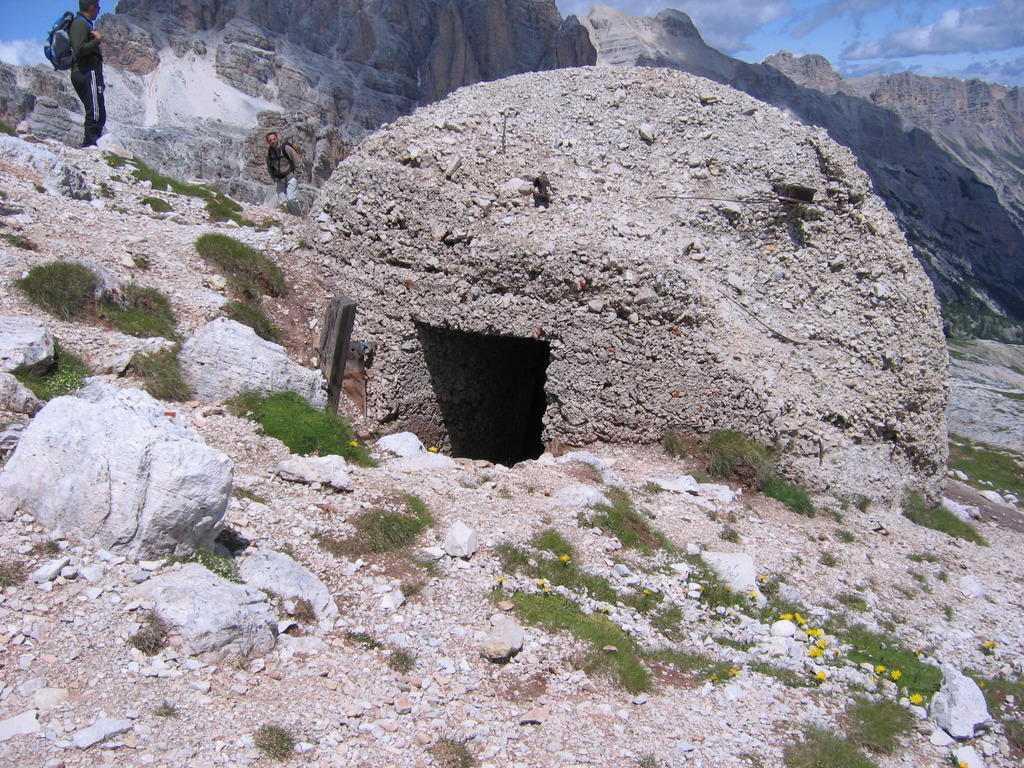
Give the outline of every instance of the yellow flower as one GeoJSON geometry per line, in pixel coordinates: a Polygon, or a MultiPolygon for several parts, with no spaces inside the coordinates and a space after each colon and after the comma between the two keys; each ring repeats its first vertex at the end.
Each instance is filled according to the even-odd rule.
{"type": "Polygon", "coordinates": [[[969,768],[969,764],[965,761],[959,761],[958,764],[958,768],[969,768]]]}
{"type": "Polygon", "coordinates": [[[985,641],[982,646],[986,648],[987,649],[993,649],[996,645],[997,644],[993,641],[985,641]]]}
{"type": "Polygon", "coordinates": [[[440,450],[435,446],[431,446],[426,450],[433,453],[436,453],[440,450]]]}
{"type": "Polygon", "coordinates": [[[544,595],[549,594],[550,594],[551,590],[549,587],[544,587],[542,591],[544,595]]]}
{"type": "Polygon", "coordinates": [[[872,680],[873,683],[877,683],[879,680],[880,679],[876,676],[872,676],[871,680],[872,680]]]}
{"type": "Polygon", "coordinates": [[[763,574],[762,574],[758,576],[758,580],[762,582],[766,581],[768,577],[767,575],[763,574]]]}
{"type": "Polygon", "coordinates": [[[814,658],[819,658],[823,656],[823,650],[817,647],[811,647],[808,651],[808,656],[814,658]]]}
{"type": "Polygon", "coordinates": [[[710,680],[715,681],[719,680],[718,679],[718,676],[714,674],[713,673],[710,677],[710,680]]]}
{"type": "Polygon", "coordinates": [[[754,592],[752,592],[747,595],[751,599],[756,599],[759,597],[758,593],[754,592]]]}
{"type": "Polygon", "coordinates": [[[544,587],[546,583],[547,582],[543,579],[539,579],[536,583],[538,587],[544,587]]]}
{"type": "Polygon", "coordinates": [[[782,614],[780,617],[781,620],[787,620],[792,621],[794,617],[793,618],[793,614],[785,613],[787,614],[782,614]]]}
{"type": "Polygon", "coordinates": [[[819,670],[815,675],[815,680],[823,681],[827,679],[827,673],[823,670],[819,670]]]}
{"type": "Polygon", "coordinates": [[[643,595],[648,596],[652,594],[652,591],[649,589],[645,588],[643,591],[643,595]]]}
{"type": "Polygon", "coordinates": [[[815,642],[815,646],[821,649],[825,649],[828,645],[828,641],[823,639],[819,639],[815,642]]]}
{"type": "Polygon", "coordinates": [[[498,576],[496,581],[497,581],[498,584],[502,584],[504,581],[504,577],[502,576],[498,576]]]}
{"type": "Polygon", "coordinates": [[[603,612],[607,614],[611,612],[611,607],[606,605],[602,608],[603,612]]]}
{"type": "Polygon", "coordinates": [[[357,447],[359,444],[357,441],[353,440],[348,442],[349,446],[353,447],[357,447]]]}
{"type": "Polygon", "coordinates": [[[893,681],[898,680],[902,677],[902,672],[899,670],[894,670],[889,674],[893,681]]]}
{"type": "Polygon", "coordinates": [[[918,693],[910,695],[909,700],[911,704],[918,705],[922,704],[924,700],[924,697],[918,693]]]}
{"type": "Polygon", "coordinates": [[[729,668],[728,672],[730,676],[736,676],[740,674],[740,670],[736,668],[729,668]]]}
{"type": "Polygon", "coordinates": [[[986,685],[987,684],[983,681],[978,681],[978,683],[979,687],[984,688],[986,685]]]}
{"type": "Polygon", "coordinates": [[[819,628],[814,629],[806,630],[806,635],[814,637],[822,637],[825,631],[819,628]]]}
{"type": "Polygon", "coordinates": [[[883,674],[887,669],[888,668],[883,665],[880,664],[875,666],[875,673],[879,675],[883,674]]]}
{"type": "Polygon", "coordinates": [[[559,556],[559,559],[562,563],[567,564],[571,561],[571,557],[567,554],[563,554],[559,556]]]}

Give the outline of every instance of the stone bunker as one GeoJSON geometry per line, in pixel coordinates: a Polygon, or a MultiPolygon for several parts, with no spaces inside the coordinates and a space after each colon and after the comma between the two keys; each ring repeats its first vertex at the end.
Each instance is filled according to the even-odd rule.
{"type": "Polygon", "coordinates": [[[895,222],[848,151],[817,130],[728,87],[675,71],[652,68],[584,68],[529,74],[472,86],[369,135],[334,173],[311,220],[309,236],[338,278],[335,289],[360,303],[355,335],[378,344],[367,392],[368,411],[389,430],[410,429],[424,441],[459,455],[507,463],[538,456],[546,443],[654,442],[673,429],[696,433],[732,428],[779,449],[781,468],[813,490],[893,501],[906,486],[937,494],[946,465],[946,350],[933,291],[895,222]],[[551,206],[536,205],[534,179],[542,172],[551,183],[551,206]]]}

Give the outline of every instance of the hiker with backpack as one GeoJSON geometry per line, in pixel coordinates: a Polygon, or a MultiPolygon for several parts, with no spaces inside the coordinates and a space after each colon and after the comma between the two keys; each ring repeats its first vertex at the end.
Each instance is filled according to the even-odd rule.
{"type": "Polygon", "coordinates": [[[265,135],[268,147],[266,158],[268,173],[275,182],[279,204],[283,206],[285,210],[294,215],[301,216],[301,211],[297,198],[298,181],[296,174],[301,162],[299,154],[294,145],[287,141],[281,142],[276,132],[270,132],[265,135]]]}
{"type": "Polygon", "coordinates": [[[79,13],[67,12],[56,22],[49,35],[43,52],[57,70],[70,70],[72,84],[85,109],[83,147],[94,146],[102,134],[106,119],[102,57],[100,46],[103,35],[93,28],[100,9],[98,0],[79,0],[79,13]]]}

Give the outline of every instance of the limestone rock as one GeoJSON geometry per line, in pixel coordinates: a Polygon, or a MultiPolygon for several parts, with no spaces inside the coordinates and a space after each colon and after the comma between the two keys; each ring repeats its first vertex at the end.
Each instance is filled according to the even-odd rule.
{"type": "Polygon", "coordinates": [[[282,478],[293,482],[326,484],[343,491],[351,491],[353,487],[348,471],[348,465],[343,457],[335,455],[325,456],[294,456],[278,464],[277,473],[282,478]]]}
{"type": "Polygon", "coordinates": [[[496,615],[492,620],[492,627],[482,642],[481,647],[481,654],[490,661],[500,663],[506,662],[522,650],[525,638],[523,630],[515,621],[504,615],[496,615]]]}
{"type": "Polygon", "coordinates": [[[425,447],[416,435],[410,432],[401,432],[381,437],[376,443],[377,447],[401,457],[405,457],[412,456],[425,451],[425,447]]]}
{"type": "Polygon", "coordinates": [[[452,557],[469,559],[477,550],[478,546],[476,533],[461,521],[456,521],[450,529],[442,545],[446,553],[452,557]]]}
{"type": "Polygon", "coordinates": [[[107,739],[130,730],[133,724],[130,719],[118,719],[103,716],[99,718],[89,726],[78,731],[72,736],[72,742],[78,749],[86,749],[107,739]]]}
{"type": "Polygon", "coordinates": [[[0,517],[18,508],[33,515],[41,524],[72,534],[90,546],[99,547],[134,557],[156,557],[171,554],[187,555],[199,546],[210,545],[220,528],[231,491],[233,466],[225,454],[204,444],[192,429],[169,419],[157,401],[138,389],[118,390],[110,385],[81,391],[95,400],[64,396],[50,401],[25,429],[14,452],[0,473],[0,517]]]}
{"type": "Polygon", "coordinates": [[[985,768],[984,761],[973,746],[968,745],[955,749],[953,755],[958,766],[963,766],[963,768],[985,768]]]}
{"type": "Polygon", "coordinates": [[[0,315],[0,371],[9,372],[35,365],[48,366],[53,360],[54,340],[46,324],[38,319],[4,315],[0,315]]]}
{"type": "Polygon", "coordinates": [[[438,453],[425,452],[388,460],[384,465],[391,470],[401,472],[422,472],[441,471],[453,468],[458,465],[451,457],[438,453]]]}
{"type": "Polygon", "coordinates": [[[705,551],[700,556],[730,590],[740,594],[756,594],[760,596],[760,591],[757,585],[757,572],[755,562],[750,555],[743,553],[729,553],[705,551]]]}
{"type": "Polygon", "coordinates": [[[52,193],[83,200],[89,200],[91,196],[88,183],[79,171],[60,160],[53,152],[38,144],[31,144],[19,138],[0,134],[0,163],[16,167],[52,193]]]}
{"type": "Polygon", "coordinates": [[[556,492],[552,500],[558,505],[573,508],[589,508],[598,505],[610,505],[608,498],[595,487],[584,484],[574,484],[565,487],[556,492]]]}
{"type": "Polygon", "coordinates": [[[264,393],[295,392],[316,408],[321,409],[327,404],[323,378],[319,372],[305,368],[289,360],[283,346],[260,338],[251,328],[226,318],[220,317],[203,326],[183,344],[179,357],[183,375],[193,388],[198,399],[209,401],[218,401],[232,397],[244,391],[252,391],[264,393]]]}
{"type": "Polygon", "coordinates": [[[23,385],[10,373],[0,373],[0,410],[7,410],[12,412],[33,415],[41,409],[43,404],[28,388],[23,385]]]}
{"type": "Polygon", "coordinates": [[[37,733],[41,730],[41,725],[37,718],[38,713],[37,710],[29,710],[19,714],[0,720],[0,744],[19,735],[27,735],[37,733]]]}
{"type": "Polygon", "coordinates": [[[312,607],[317,619],[332,618],[338,614],[338,609],[325,585],[312,573],[288,555],[280,552],[265,550],[260,550],[246,556],[239,567],[239,575],[247,585],[260,589],[270,590],[285,599],[295,598],[307,600],[312,607]]]}
{"type": "Polygon", "coordinates": [[[978,684],[951,665],[942,664],[943,682],[939,692],[934,695],[930,704],[930,714],[934,723],[958,740],[972,738],[977,727],[988,722],[990,718],[985,697],[978,684]]]}
{"type": "Polygon", "coordinates": [[[185,652],[192,655],[220,652],[233,652],[245,655],[264,653],[273,647],[276,616],[264,593],[252,587],[234,584],[214,574],[198,563],[188,563],[177,569],[158,574],[132,590],[132,598],[152,603],[154,612],[182,637],[185,652]]]}

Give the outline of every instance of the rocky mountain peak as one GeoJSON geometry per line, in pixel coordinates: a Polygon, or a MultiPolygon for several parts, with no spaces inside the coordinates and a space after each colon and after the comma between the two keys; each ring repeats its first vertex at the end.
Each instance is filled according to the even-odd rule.
{"type": "Polygon", "coordinates": [[[828,60],[823,56],[816,54],[809,54],[798,57],[787,51],[782,51],[766,58],[763,63],[779,70],[796,83],[802,86],[811,87],[826,93],[835,93],[843,79],[833,68],[828,60]]]}

